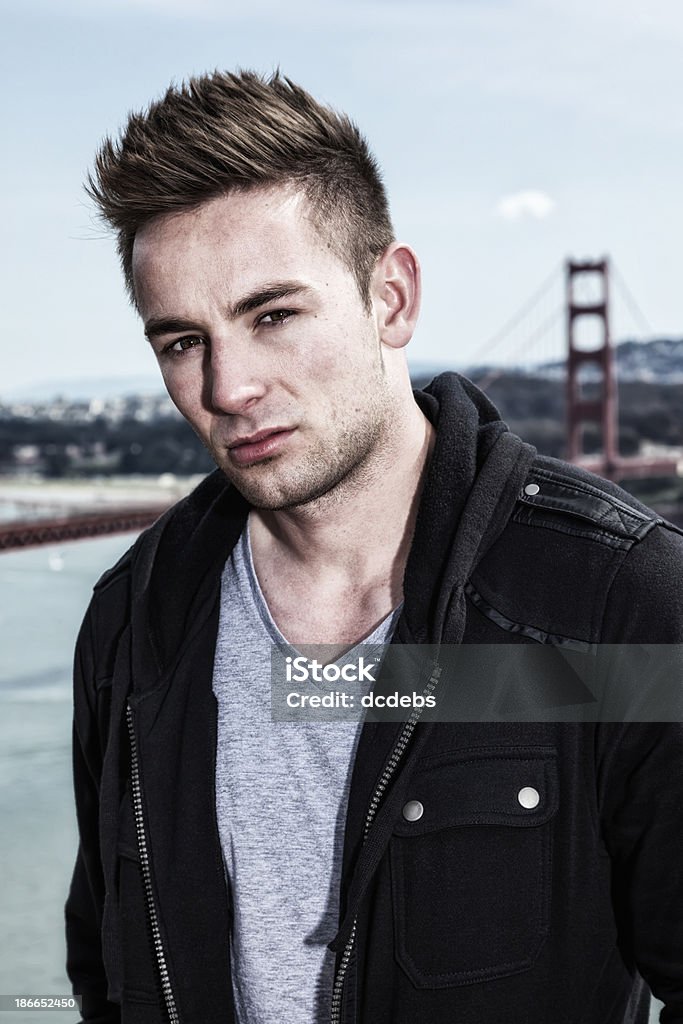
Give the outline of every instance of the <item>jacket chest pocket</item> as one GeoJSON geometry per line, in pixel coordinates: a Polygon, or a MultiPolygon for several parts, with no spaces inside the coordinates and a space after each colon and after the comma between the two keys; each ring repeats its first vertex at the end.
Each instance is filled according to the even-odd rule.
{"type": "Polygon", "coordinates": [[[407,799],[391,840],[391,877],[397,959],[413,983],[420,988],[442,988],[476,983],[524,971],[533,965],[546,938],[550,916],[552,820],[558,808],[558,783],[555,750],[545,747],[479,748],[422,759],[410,784],[407,799]]]}

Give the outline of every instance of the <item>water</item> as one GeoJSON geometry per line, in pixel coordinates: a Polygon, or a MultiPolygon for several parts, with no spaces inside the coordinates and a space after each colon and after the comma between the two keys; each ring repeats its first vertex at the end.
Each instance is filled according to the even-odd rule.
{"type": "MultiPolygon", "coordinates": [[[[70,995],[70,986],[64,968],[63,910],[76,851],[76,827],[71,785],[71,664],[74,641],[94,582],[133,541],[133,534],[0,554],[0,870],[0,995],[70,995]]],[[[11,1011],[0,1014],[0,1024],[46,1024],[77,1020],[74,1011],[11,1011]]],[[[651,1022],[658,1020],[654,1007],[651,1022]]]]}
{"type": "MultiPolygon", "coordinates": [[[[63,909],[75,857],[77,840],[71,778],[71,666],[74,641],[95,580],[133,542],[134,534],[0,554],[0,887],[2,926],[0,930],[0,994],[67,996],[72,992],[65,971],[63,909]]],[[[78,1019],[75,1011],[12,1011],[0,1013],[0,1024],[37,1024],[78,1019]]]]}

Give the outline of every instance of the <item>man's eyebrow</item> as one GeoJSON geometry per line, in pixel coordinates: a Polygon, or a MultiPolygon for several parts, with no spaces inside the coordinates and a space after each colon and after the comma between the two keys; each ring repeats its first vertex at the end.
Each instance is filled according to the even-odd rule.
{"type": "Polygon", "coordinates": [[[293,295],[308,292],[309,288],[301,283],[294,281],[285,281],[269,284],[237,301],[228,309],[228,316],[232,319],[236,319],[245,314],[253,311],[264,305],[293,295]]]}
{"type": "MultiPolygon", "coordinates": [[[[234,320],[271,302],[295,295],[300,295],[310,291],[309,287],[299,282],[291,281],[284,281],[269,284],[245,296],[229,307],[227,311],[229,319],[234,320]]],[[[152,317],[146,322],[144,332],[148,340],[162,335],[178,333],[189,331],[194,332],[201,332],[203,328],[197,323],[188,319],[176,317],[152,317]]]]}
{"type": "Polygon", "coordinates": [[[174,317],[152,317],[145,323],[144,334],[150,342],[154,337],[163,335],[184,332],[201,332],[201,328],[196,322],[186,319],[174,317]]]}

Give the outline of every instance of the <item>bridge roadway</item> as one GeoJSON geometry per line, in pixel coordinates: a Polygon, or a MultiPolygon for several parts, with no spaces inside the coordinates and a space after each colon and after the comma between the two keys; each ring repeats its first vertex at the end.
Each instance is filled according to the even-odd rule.
{"type": "Polygon", "coordinates": [[[140,531],[153,523],[166,510],[168,504],[139,507],[116,507],[91,512],[81,511],[74,514],[0,523],[0,552],[14,549],[32,547],[131,531],[140,531]]]}

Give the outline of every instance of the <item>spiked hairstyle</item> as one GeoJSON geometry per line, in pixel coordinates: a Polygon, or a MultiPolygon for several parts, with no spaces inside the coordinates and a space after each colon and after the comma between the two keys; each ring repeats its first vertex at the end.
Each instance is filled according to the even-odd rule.
{"type": "Polygon", "coordinates": [[[104,219],[117,233],[118,250],[129,295],[136,304],[132,270],[132,256],[136,231],[158,215],[191,208],[229,192],[291,184],[306,196],[317,230],[353,274],[365,306],[369,308],[370,280],[377,259],[394,238],[387,198],[378,167],[363,136],[349,118],[316,101],[308,92],[278,72],[267,78],[249,70],[232,73],[215,71],[170,87],[162,99],[152,103],[146,111],[131,114],[118,139],[104,139],[85,187],[104,219]]]}

